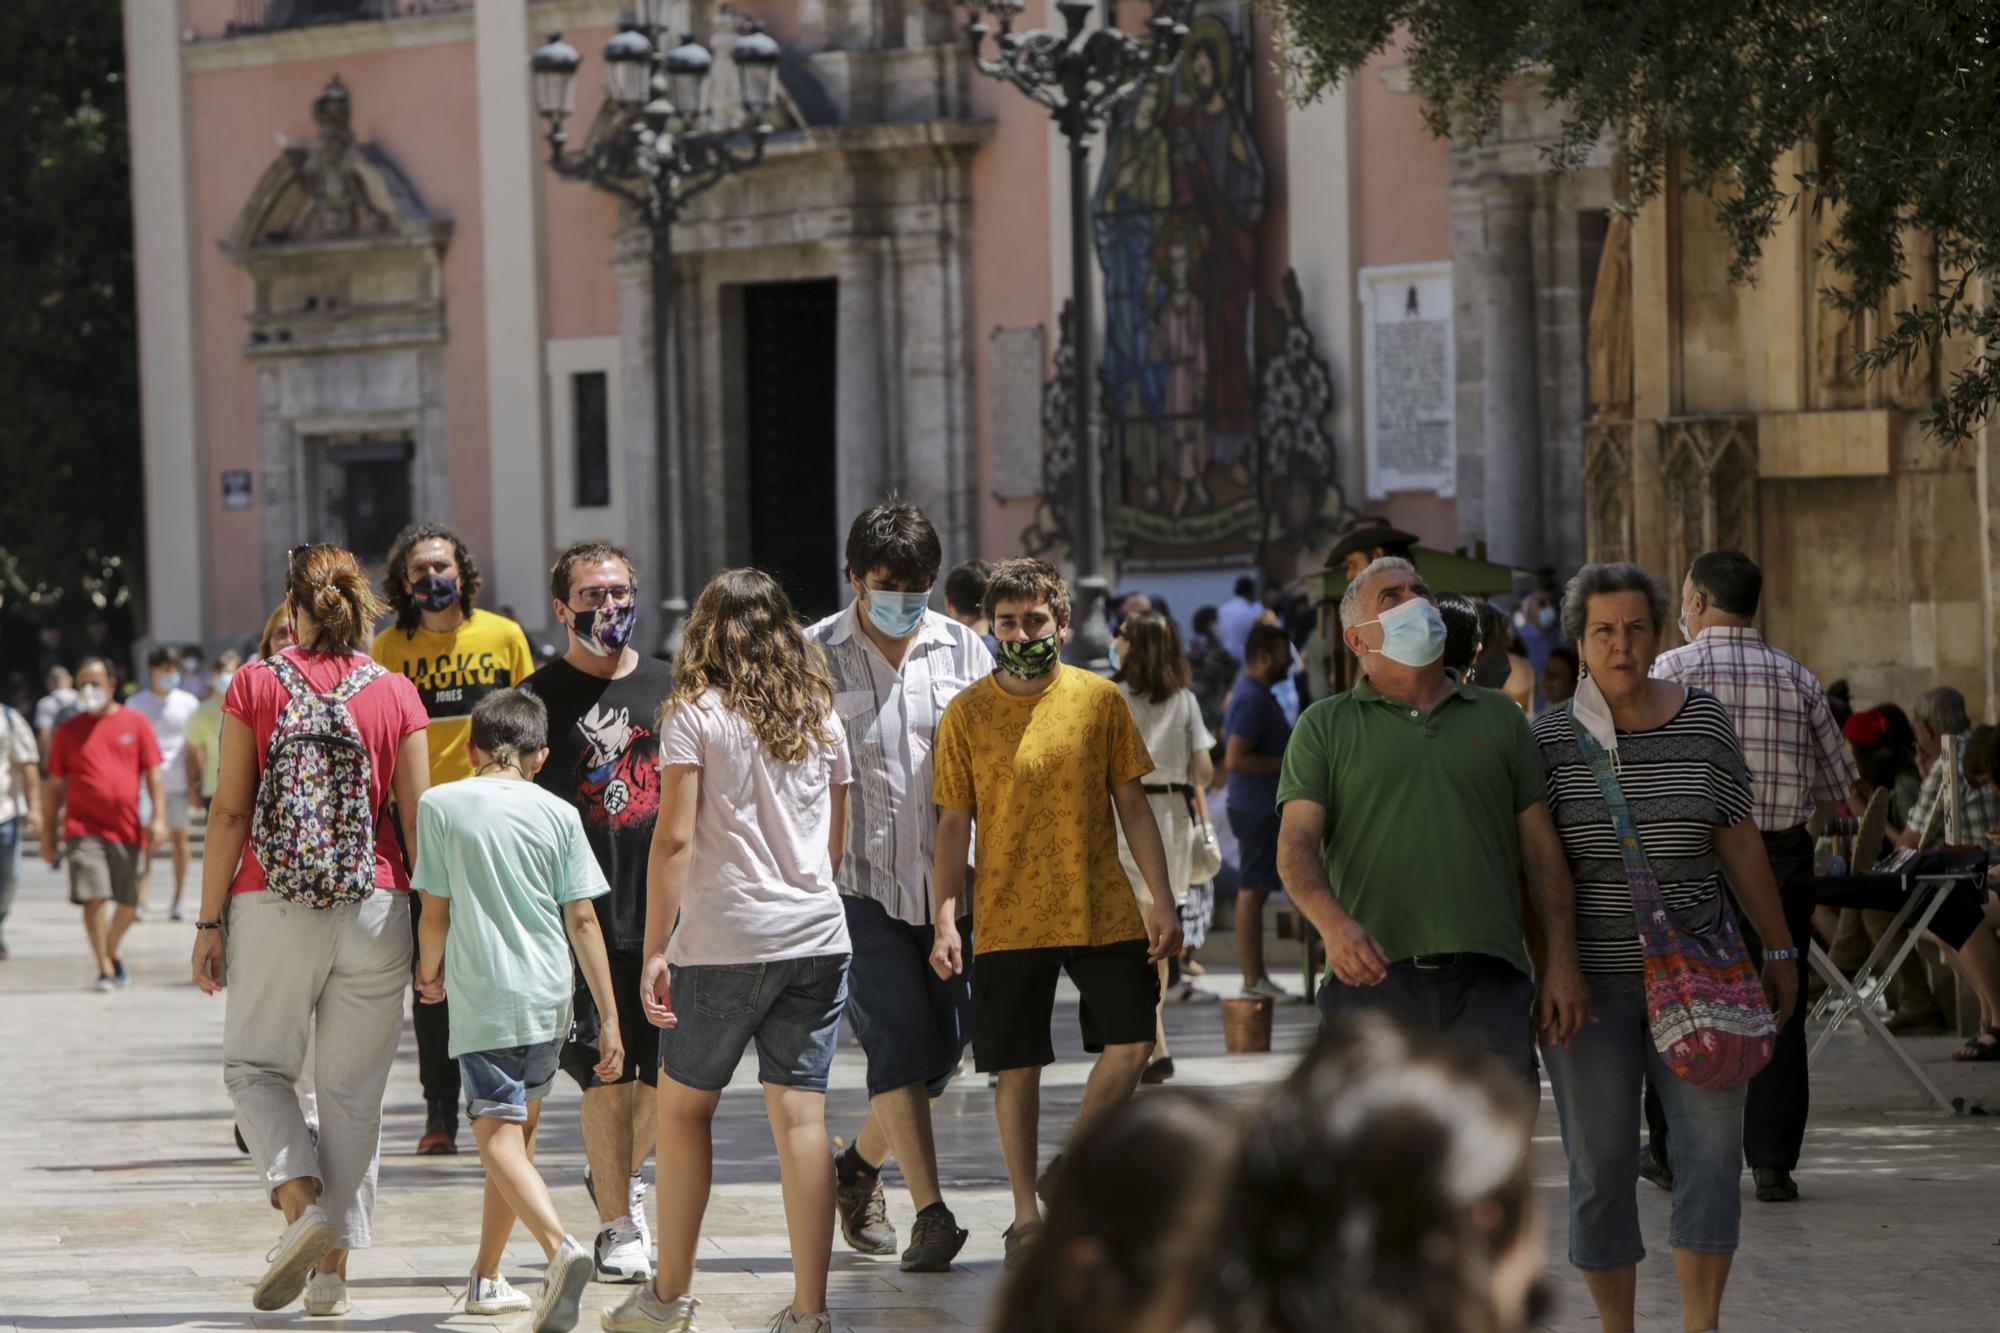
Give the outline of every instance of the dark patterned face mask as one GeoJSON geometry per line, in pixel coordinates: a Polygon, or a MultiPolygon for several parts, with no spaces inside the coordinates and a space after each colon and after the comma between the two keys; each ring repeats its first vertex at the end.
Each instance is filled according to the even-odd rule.
{"type": "Polygon", "coordinates": [[[459,583],[456,578],[437,574],[425,574],[411,586],[412,597],[421,608],[434,612],[444,611],[459,600],[459,583]]]}
{"type": "Polygon", "coordinates": [[[1053,631],[1044,637],[1023,641],[998,640],[994,656],[1000,669],[1021,679],[1035,679],[1047,674],[1059,661],[1058,634],[1053,631]]]}

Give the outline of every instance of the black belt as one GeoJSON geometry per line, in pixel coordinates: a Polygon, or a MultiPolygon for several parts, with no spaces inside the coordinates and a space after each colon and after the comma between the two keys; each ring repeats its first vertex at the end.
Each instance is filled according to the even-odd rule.
{"type": "Polygon", "coordinates": [[[1149,794],[1177,794],[1187,798],[1192,798],[1195,790],[1191,784],[1142,784],[1142,792],[1149,794]]]}
{"type": "Polygon", "coordinates": [[[1454,952],[1416,955],[1400,960],[1391,966],[1405,965],[1418,970],[1439,970],[1483,958],[1485,955],[1475,952],[1454,952]]]}

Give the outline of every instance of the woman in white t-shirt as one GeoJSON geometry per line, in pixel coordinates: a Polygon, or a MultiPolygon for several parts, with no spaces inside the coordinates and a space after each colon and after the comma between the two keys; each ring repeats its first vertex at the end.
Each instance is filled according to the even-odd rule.
{"type": "Polygon", "coordinates": [[[762,570],[736,569],[717,575],[693,607],[659,728],[660,795],[649,863],[642,1007],[661,1032],[658,1090],[658,1262],[654,1283],[602,1318],[607,1333],[692,1326],[694,1264],[712,1163],[711,1121],[722,1091],[751,1042],[756,1044],[764,1100],[779,1153],[794,1280],[794,1299],[771,1327],[824,1332],[836,1179],[824,1129],[824,1096],[845,998],[850,942],[833,872],[844,850],[849,757],[829,671],[818,645],[806,641],[783,587],[762,570]]]}
{"type": "MultiPolygon", "coordinates": [[[[1191,861],[1198,825],[1207,826],[1206,790],[1213,778],[1212,737],[1202,718],[1199,704],[1190,687],[1191,673],[1175,624],[1160,612],[1148,610],[1124,617],[1112,645],[1113,679],[1118,682],[1155,766],[1142,783],[1160,830],[1176,905],[1185,915],[1190,895],[1191,861]]],[[[1156,1008],[1156,1046],[1142,1082],[1163,1083],[1174,1075],[1163,1024],[1156,1008]]],[[[1119,853],[1127,875],[1142,904],[1151,901],[1120,826],[1119,853]]],[[[1217,997],[1185,980],[1174,994],[1183,1001],[1213,1000],[1217,997]]],[[[1169,962],[1159,962],[1161,1007],[1167,995],[1169,962]]]]}

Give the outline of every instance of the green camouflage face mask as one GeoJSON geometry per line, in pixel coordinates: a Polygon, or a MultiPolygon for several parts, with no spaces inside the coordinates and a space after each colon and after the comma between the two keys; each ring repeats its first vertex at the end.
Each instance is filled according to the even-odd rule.
{"type": "Polygon", "coordinates": [[[1024,641],[998,640],[995,655],[997,664],[1003,671],[1022,679],[1036,679],[1048,673],[1059,661],[1058,635],[1054,631],[1040,638],[1024,641]]]}

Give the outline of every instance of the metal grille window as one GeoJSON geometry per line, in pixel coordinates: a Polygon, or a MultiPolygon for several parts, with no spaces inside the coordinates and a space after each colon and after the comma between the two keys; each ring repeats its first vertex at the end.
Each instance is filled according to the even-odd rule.
{"type": "MultiPolygon", "coordinates": [[[[229,29],[235,33],[251,33],[361,20],[390,18],[396,13],[395,0],[237,0],[235,18],[229,29]]],[[[433,8],[456,7],[441,3],[433,8]]]]}
{"type": "Polygon", "coordinates": [[[607,507],[611,502],[608,401],[608,376],[602,370],[571,375],[575,505],[580,508],[607,507]]]}

